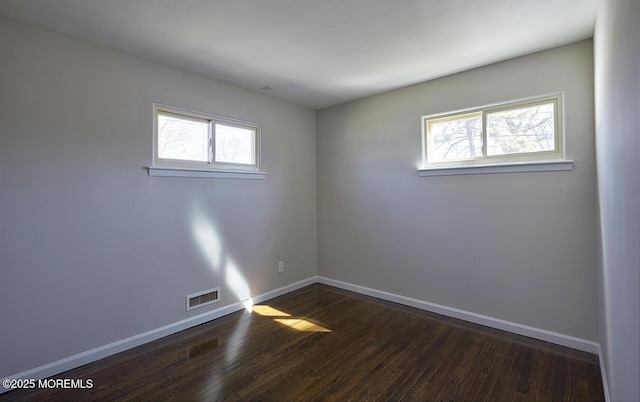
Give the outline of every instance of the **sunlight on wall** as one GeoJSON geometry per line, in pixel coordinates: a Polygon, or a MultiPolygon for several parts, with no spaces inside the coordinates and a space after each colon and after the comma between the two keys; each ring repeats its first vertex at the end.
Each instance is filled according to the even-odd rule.
{"type": "MultiPolygon", "coordinates": [[[[223,279],[227,289],[231,291],[236,300],[242,301],[247,311],[251,311],[253,304],[249,285],[243,274],[241,269],[229,255],[227,254],[220,236],[213,223],[211,218],[204,213],[201,207],[195,205],[192,210],[192,233],[195,240],[206,261],[214,274],[214,280],[220,283],[223,279]]],[[[248,327],[244,325],[238,325],[234,330],[229,340],[230,344],[243,345],[248,327]]],[[[229,363],[235,361],[243,347],[228,348],[225,353],[225,360],[229,363]]]]}
{"type": "MultiPolygon", "coordinates": [[[[223,277],[228,289],[232,292],[238,301],[245,301],[245,305],[250,300],[251,294],[249,285],[243,274],[241,269],[230,256],[226,254],[220,235],[213,224],[211,218],[207,216],[199,206],[196,204],[192,210],[192,233],[194,238],[207,262],[214,273],[220,273],[223,277]]],[[[216,279],[220,281],[221,277],[216,279]]]]}
{"type": "Polygon", "coordinates": [[[254,305],[253,299],[251,298],[249,298],[243,303],[246,311],[250,313],[251,313],[254,305]]]}
{"type": "Polygon", "coordinates": [[[247,302],[251,295],[249,286],[240,269],[230,257],[226,257],[223,272],[224,270],[225,282],[228,287],[234,294],[237,298],[239,300],[247,302]]]}
{"type": "MultiPolygon", "coordinates": [[[[242,270],[224,248],[223,239],[212,221],[211,217],[207,215],[199,205],[194,205],[192,212],[192,235],[214,276],[215,281],[223,281],[236,300],[241,301],[247,311],[271,318],[278,323],[294,330],[304,332],[322,332],[327,333],[332,331],[305,318],[299,317],[293,317],[289,314],[267,305],[254,305],[251,296],[251,290],[242,270]]],[[[247,325],[238,325],[230,336],[229,344],[238,345],[243,345],[248,327],[247,325]]],[[[242,350],[242,346],[226,349],[225,360],[229,363],[235,361],[242,350]]]]}
{"type": "Polygon", "coordinates": [[[220,239],[218,234],[209,221],[204,217],[199,208],[195,208],[194,211],[192,221],[192,233],[203,255],[213,270],[217,272],[220,268],[222,251],[220,239]]]}

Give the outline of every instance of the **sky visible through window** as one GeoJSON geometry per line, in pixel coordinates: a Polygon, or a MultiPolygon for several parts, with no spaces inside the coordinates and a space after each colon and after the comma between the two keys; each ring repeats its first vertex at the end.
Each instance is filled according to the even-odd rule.
{"type": "Polygon", "coordinates": [[[255,147],[254,145],[255,131],[251,129],[235,127],[221,124],[215,124],[215,160],[219,162],[239,164],[255,164],[255,147]]]}
{"type": "Polygon", "coordinates": [[[552,151],[556,151],[556,129],[553,103],[545,103],[528,106],[491,112],[478,112],[434,119],[428,123],[429,137],[429,162],[434,163],[483,157],[483,142],[486,141],[486,157],[552,151]],[[483,128],[483,113],[486,120],[483,128]],[[487,132],[483,135],[483,129],[487,132]]]}
{"type": "Polygon", "coordinates": [[[158,119],[158,157],[166,159],[174,159],[207,162],[209,159],[208,136],[208,121],[202,121],[188,120],[163,114],[159,114],[158,119]]]}

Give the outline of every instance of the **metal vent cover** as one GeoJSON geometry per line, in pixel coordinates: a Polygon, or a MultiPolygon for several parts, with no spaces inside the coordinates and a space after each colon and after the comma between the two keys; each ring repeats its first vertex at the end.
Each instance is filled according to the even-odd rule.
{"type": "Polygon", "coordinates": [[[203,307],[219,301],[219,294],[220,288],[216,288],[192,294],[186,296],[186,311],[189,311],[195,308],[203,307]]]}

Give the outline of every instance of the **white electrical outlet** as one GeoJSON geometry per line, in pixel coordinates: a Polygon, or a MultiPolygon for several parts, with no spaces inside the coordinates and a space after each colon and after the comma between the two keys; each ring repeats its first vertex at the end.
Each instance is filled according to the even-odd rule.
{"type": "Polygon", "coordinates": [[[279,261],[278,264],[278,272],[283,272],[284,270],[284,263],[283,261],[279,261]]]}

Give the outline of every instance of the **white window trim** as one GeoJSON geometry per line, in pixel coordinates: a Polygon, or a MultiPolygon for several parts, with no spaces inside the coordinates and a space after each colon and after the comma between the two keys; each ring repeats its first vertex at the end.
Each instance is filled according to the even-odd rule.
{"type": "MultiPolygon", "coordinates": [[[[573,161],[565,159],[564,118],[564,94],[560,92],[539,96],[522,98],[505,102],[495,103],[482,106],[422,116],[422,165],[418,170],[419,176],[466,175],[473,174],[535,172],[573,170],[573,161]],[[459,115],[481,112],[487,113],[548,101],[556,101],[555,117],[556,133],[556,145],[557,151],[521,154],[502,155],[489,157],[473,158],[462,160],[428,163],[428,144],[427,121],[432,119],[443,118],[459,115]]],[[[483,126],[486,118],[483,116],[483,126]]],[[[483,146],[487,145],[485,140],[483,146]]]]}
{"type": "Polygon", "coordinates": [[[221,170],[199,169],[179,167],[169,167],[149,166],[147,168],[149,176],[162,177],[180,177],[203,178],[215,178],[238,179],[246,179],[261,180],[266,177],[266,172],[240,171],[225,171],[221,170]]]}
{"type": "MultiPolygon", "coordinates": [[[[241,120],[224,116],[200,112],[158,103],[154,103],[152,164],[147,167],[149,176],[164,177],[220,178],[237,179],[251,179],[256,180],[265,179],[266,173],[261,170],[262,159],[261,154],[261,124],[241,120]],[[255,130],[255,157],[256,163],[252,165],[226,163],[213,161],[209,162],[185,161],[159,158],[157,146],[158,136],[158,115],[162,112],[209,121],[213,126],[217,123],[246,128],[251,128],[255,130]]],[[[211,143],[216,140],[214,138],[210,138],[211,143]]]]}
{"type": "Polygon", "coordinates": [[[550,160],[548,161],[539,161],[512,163],[473,165],[441,167],[422,168],[418,169],[418,175],[422,177],[435,176],[464,175],[483,174],[510,173],[535,172],[560,171],[569,171],[573,169],[573,160],[550,160]]]}

